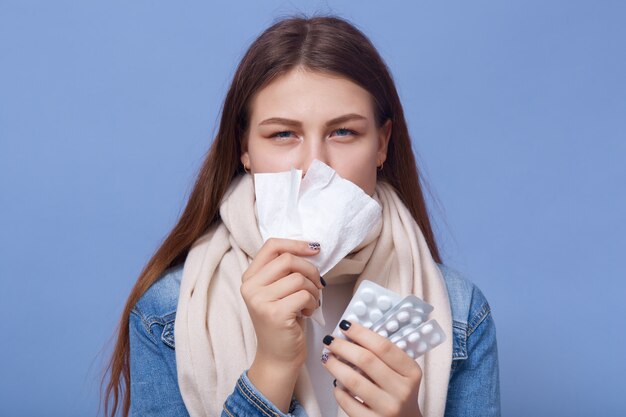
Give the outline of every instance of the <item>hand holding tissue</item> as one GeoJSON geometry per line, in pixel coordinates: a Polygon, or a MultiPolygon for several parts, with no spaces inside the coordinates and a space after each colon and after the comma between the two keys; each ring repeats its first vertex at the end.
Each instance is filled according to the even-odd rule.
{"type": "MultiPolygon", "coordinates": [[[[289,171],[274,173],[255,173],[254,179],[257,216],[260,232],[264,242],[271,237],[303,240],[320,243],[321,249],[319,253],[307,259],[319,269],[320,275],[324,275],[361,243],[370,230],[381,221],[382,209],[380,205],[357,185],[343,178],[329,166],[315,158],[303,179],[301,170],[293,168],[289,171]]],[[[311,317],[322,326],[324,319],[319,307],[311,317]]]]}

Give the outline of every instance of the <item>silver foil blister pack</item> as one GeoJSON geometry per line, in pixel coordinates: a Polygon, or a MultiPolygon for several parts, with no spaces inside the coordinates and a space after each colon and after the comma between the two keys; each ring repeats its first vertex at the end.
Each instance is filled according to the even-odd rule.
{"type": "Polygon", "coordinates": [[[427,317],[433,310],[433,306],[425,302],[414,295],[409,295],[404,298],[394,306],[382,317],[379,320],[372,324],[371,329],[384,337],[391,338],[400,330],[410,325],[419,325],[425,321],[427,317]]]}
{"type": "MultiPolygon", "coordinates": [[[[365,327],[370,328],[375,323],[379,322],[391,308],[395,306],[403,297],[369,280],[363,280],[360,284],[342,315],[331,336],[344,339],[347,339],[339,327],[339,323],[344,319],[352,322],[357,322],[365,327]]],[[[323,353],[329,353],[328,349],[324,348],[323,353]]]]}
{"type": "MultiPolygon", "coordinates": [[[[352,322],[356,322],[374,331],[393,342],[412,358],[416,359],[436,346],[444,342],[446,338],[445,333],[434,319],[427,322],[427,317],[433,311],[434,307],[414,295],[402,296],[369,280],[363,280],[360,284],[341,317],[331,336],[347,339],[339,327],[339,323],[344,319],[352,322]]],[[[329,349],[323,348],[323,354],[329,353],[329,349]]]]}
{"type": "Polygon", "coordinates": [[[439,325],[436,320],[431,320],[421,324],[412,324],[407,326],[390,337],[390,341],[400,348],[412,358],[417,358],[438,345],[445,341],[445,334],[439,325]]]}

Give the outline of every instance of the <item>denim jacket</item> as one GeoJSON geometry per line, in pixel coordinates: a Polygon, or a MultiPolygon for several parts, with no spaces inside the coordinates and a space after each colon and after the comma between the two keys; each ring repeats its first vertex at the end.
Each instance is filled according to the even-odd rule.
{"type": "MultiPolygon", "coordinates": [[[[146,291],[131,312],[129,328],[130,334],[130,358],[131,416],[189,417],[178,386],[175,356],[174,326],[183,264],[169,269],[146,291]]],[[[499,372],[495,326],[487,300],[477,286],[450,267],[438,264],[446,282],[451,305],[453,324],[453,356],[446,403],[445,417],[500,416],[499,372]]],[[[249,381],[246,369],[241,375],[225,403],[220,417],[307,417],[306,412],[293,395],[289,412],[284,414],[249,381]]]]}

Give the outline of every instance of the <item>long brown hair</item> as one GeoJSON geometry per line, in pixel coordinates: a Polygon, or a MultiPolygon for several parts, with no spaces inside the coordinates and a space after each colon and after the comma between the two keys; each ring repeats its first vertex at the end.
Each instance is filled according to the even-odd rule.
{"type": "Polygon", "coordinates": [[[142,295],[167,269],[183,262],[191,246],[210,226],[219,221],[219,205],[233,178],[243,172],[240,156],[244,145],[250,115],[249,108],[250,98],[261,88],[296,66],[302,66],[310,70],[341,76],[351,80],[371,93],[377,122],[380,127],[388,119],[392,119],[392,132],[388,147],[388,155],[383,167],[378,173],[378,178],[392,184],[420,227],[435,261],[441,263],[440,256],[431,227],[420,183],[421,177],[417,168],[400,100],[388,68],[368,38],[350,22],[336,16],[316,16],[308,18],[298,15],[281,19],[270,26],[254,41],[241,60],[225,98],[218,132],[202,165],[186,206],[179,220],[143,269],[126,302],[117,330],[117,339],[114,350],[103,377],[103,385],[109,377],[103,399],[105,415],[114,416],[120,406],[124,417],[128,416],[130,405],[129,328],[129,314],[142,295]]]}

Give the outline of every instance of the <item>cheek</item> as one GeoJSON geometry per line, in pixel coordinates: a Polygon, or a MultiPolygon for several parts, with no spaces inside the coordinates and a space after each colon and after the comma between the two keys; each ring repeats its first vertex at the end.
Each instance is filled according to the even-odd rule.
{"type": "Polygon", "coordinates": [[[371,196],[375,190],[376,182],[376,170],[370,168],[360,167],[359,169],[353,170],[340,169],[336,169],[340,176],[352,182],[360,187],[366,193],[371,196]]]}
{"type": "Polygon", "coordinates": [[[297,165],[297,161],[294,156],[287,152],[280,153],[273,147],[267,145],[260,141],[251,141],[248,148],[248,152],[253,172],[268,172],[266,173],[286,171],[290,169],[293,165],[297,165]]]}
{"type": "Polygon", "coordinates": [[[366,150],[362,152],[356,152],[353,150],[349,155],[345,155],[340,159],[335,159],[331,165],[337,172],[340,176],[354,183],[363,189],[367,194],[371,196],[375,190],[376,182],[376,153],[370,150],[366,150]]]}

